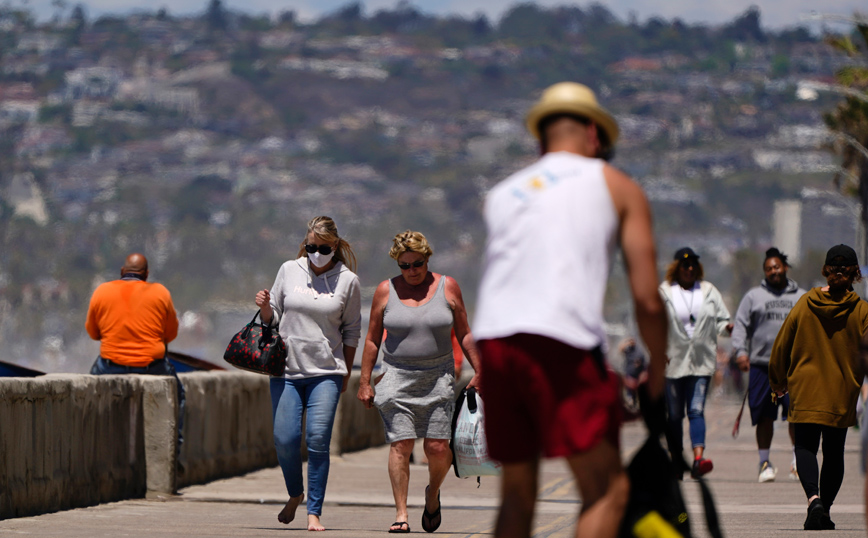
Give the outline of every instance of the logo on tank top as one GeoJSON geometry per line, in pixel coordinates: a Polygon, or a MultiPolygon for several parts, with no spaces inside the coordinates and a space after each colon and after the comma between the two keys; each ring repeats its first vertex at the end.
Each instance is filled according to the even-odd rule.
{"type": "Polygon", "coordinates": [[[536,194],[545,190],[550,186],[558,183],[559,177],[547,170],[543,170],[540,174],[532,176],[527,182],[514,188],[511,193],[522,201],[528,201],[536,194]]]}

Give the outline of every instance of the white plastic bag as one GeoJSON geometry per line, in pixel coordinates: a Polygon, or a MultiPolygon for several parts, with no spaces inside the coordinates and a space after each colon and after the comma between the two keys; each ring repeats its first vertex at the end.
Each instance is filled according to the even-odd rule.
{"type": "Polygon", "coordinates": [[[463,390],[456,403],[456,412],[453,422],[453,436],[452,443],[454,472],[460,478],[466,478],[474,476],[495,476],[500,474],[500,463],[491,459],[488,453],[484,425],[484,413],[482,401],[475,389],[463,390]]]}

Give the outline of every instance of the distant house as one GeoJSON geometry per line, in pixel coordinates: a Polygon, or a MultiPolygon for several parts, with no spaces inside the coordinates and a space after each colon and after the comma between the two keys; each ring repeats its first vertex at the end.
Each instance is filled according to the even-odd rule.
{"type": "Polygon", "coordinates": [[[621,73],[633,71],[658,71],[663,69],[663,61],[656,59],[645,58],[639,57],[629,57],[610,65],[609,70],[613,72],[621,73]]]}
{"type": "Polygon", "coordinates": [[[21,52],[36,52],[40,54],[44,54],[62,48],[63,44],[59,36],[47,34],[39,32],[40,33],[30,33],[22,35],[17,44],[17,50],[21,52]]]}
{"type": "Polygon", "coordinates": [[[83,67],[64,73],[65,87],[65,97],[69,100],[76,100],[86,98],[98,99],[103,98],[113,98],[116,94],[119,86],[123,79],[123,75],[120,70],[113,68],[97,66],[93,67],[83,67]]]}
{"type": "Polygon", "coordinates": [[[36,123],[39,114],[40,102],[35,100],[29,101],[7,100],[0,102],[0,125],[9,124],[36,123]]]}
{"type": "Polygon", "coordinates": [[[31,101],[36,99],[37,95],[32,84],[24,82],[5,84],[0,84],[0,101],[6,100],[31,101]]]}
{"type": "Polygon", "coordinates": [[[41,225],[47,224],[48,220],[48,213],[45,204],[42,192],[31,173],[13,174],[11,181],[5,190],[4,195],[4,199],[14,208],[14,212],[16,216],[26,217],[30,218],[35,222],[41,225]]]}

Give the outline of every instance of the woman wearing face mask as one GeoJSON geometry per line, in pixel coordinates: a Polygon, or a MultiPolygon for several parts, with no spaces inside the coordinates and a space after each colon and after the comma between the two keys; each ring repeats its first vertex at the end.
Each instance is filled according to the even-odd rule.
{"type": "Polygon", "coordinates": [[[329,468],[329,449],[332,429],[339,397],[346,389],[360,335],[361,308],[359,279],[353,271],[357,262],[350,246],[340,235],[332,218],[321,216],[310,220],[296,259],[285,262],[279,270],[272,289],[258,292],[254,302],[260,308],[262,323],[276,325],[289,350],[284,377],[271,377],[270,384],[274,422],[274,439],[278,457],[290,498],[278,516],[279,522],[287,524],[294,519],[296,510],[304,496],[301,455],[302,415],[306,412],[306,442],[308,454],[308,531],[325,531],[320,521],[329,468]]]}
{"type": "MultiPolygon", "coordinates": [[[[694,459],[691,471],[692,478],[698,478],[713,470],[712,461],[704,457],[705,445],[705,429],[704,410],[709,383],[716,367],[717,337],[731,331],[730,315],[717,288],[703,279],[703,268],[696,253],[690,247],[683,247],[675,253],[674,260],[667,269],[665,280],[658,289],[664,302],[669,322],[667,347],[666,398],[669,414],[667,437],[670,452],[675,462],[683,461],[683,420],[686,409],[694,459]]],[[[681,470],[676,477],[681,478],[681,470]]]]}
{"type": "MultiPolygon", "coordinates": [[[[358,398],[368,408],[376,406],[382,415],[390,448],[388,469],[396,506],[396,519],[389,529],[389,533],[409,533],[407,503],[409,476],[409,460],[416,438],[424,438],[423,448],[428,460],[428,485],[425,490],[425,505],[421,522],[424,531],[433,532],[441,525],[440,487],[448,472],[452,459],[449,443],[454,405],[454,364],[451,332],[454,328],[456,338],[474,370],[478,374],[477,351],[470,331],[461,291],[453,278],[429,271],[428,260],[433,252],[423,234],[408,230],[395,236],[389,255],[397,261],[401,275],[380,283],[373,297],[369,330],[365,341],[358,398]],[[371,376],[383,338],[384,327],[387,333],[384,345],[386,372],[378,384],[375,397],[371,376]]],[[[474,375],[467,387],[477,387],[478,375],[474,375]]]]}
{"type": "Polygon", "coordinates": [[[810,290],[798,301],[785,320],[774,343],[769,364],[769,379],[772,390],[780,397],[789,392],[790,400],[788,421],[794,424],[795,452],[800,480],[809,504],[804,530],[830,530],[836,528],[828,514],[844,478],[844,451],[847,429],[856,424],[856,404],[865,372],[859,357],[861,340],[868,329],[868,304],[853,291],[852,284],[862,278],[855,251],[847,245],[836,245],[828,251],[822,273],[827,280],[827,286],[810,290]],[[823,464],[821,474],[816,459],[822,436],[823,464]]]}

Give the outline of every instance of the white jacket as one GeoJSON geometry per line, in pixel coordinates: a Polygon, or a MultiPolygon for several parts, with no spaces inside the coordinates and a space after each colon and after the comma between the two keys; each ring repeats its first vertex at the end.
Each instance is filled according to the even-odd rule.
{"type": "Polygon", "coordinates": [[[692,339],[690,338],[677,315],[671,291],[671,283],[663,282],[658,288],[665,305],[668,319],[667,357],[669,361],[666,370],[666,378],[680,378],[688,376],[710,376],[714,374],[716,367],[717,335],[726,334],[726,327],[730,320],[730,314],[724,303],[719,290],[712,284],[706,281],[700,281],[700,290],[703,298],[692,339]]]}

